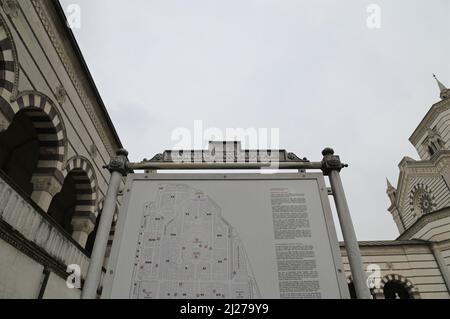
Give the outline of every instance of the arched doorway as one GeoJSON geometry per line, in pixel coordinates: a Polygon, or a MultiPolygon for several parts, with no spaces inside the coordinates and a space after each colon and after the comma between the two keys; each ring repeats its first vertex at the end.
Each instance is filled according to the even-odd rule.
{"type": "Polygon", "coordinates": [[[31,196],[33,189],[33,185],[31,179],[38,165],[40,144],[37,131],[33,122],[33,116],[38,110],[30,109],[32,110],[21,110],[15,115],[12,122],[6,130],[0,133],[0,168],[4,173],[10,177],[12,181],[26,193],[31,196]]]}

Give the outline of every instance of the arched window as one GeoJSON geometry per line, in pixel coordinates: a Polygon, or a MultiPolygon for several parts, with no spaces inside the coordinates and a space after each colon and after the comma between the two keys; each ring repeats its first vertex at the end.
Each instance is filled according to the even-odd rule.
{"type": "Polygon", "coordinates": [[[55,195],[52,200],[48,210],[48,214],[54,218],[57,223],[61,226],[70,234],[73,232],[72,219],[76,209],[77,201],[77,184],[74,178],[74,174],[69,173],[69,175],[65,178],[61,192],[55,195]]]}
{"type": "Polygon", "coordinates": [[[428,151],[431,158],[436,152],[435,149],[430,145],[428,147],[428,151]]]}
{"type": "Polygon", "coordinates": [[[408,287],[405,286],[402,282],[398,281],[388,281],[384,286],[384,295],[385,299],[412,299],[412,296],[410,295],[408,287]]]}
{"type": "Polygon", "coordinates": [[[97,217],[97,181],[95,171],[87,158],[76,156],[68,160],[66,167],[63,173],[65,177],[61,191],[53,197],[48,210],[48,214],[54,218],[82,247],[86,247],[89,235],[94,229],[97,217]]]}
{"type": "Polygon", "coordinates": [[[434,129],[428,129],[427,132],[427,136],[424,142],[424,145],[428,151],[430,157],[432,157],[437,153],[443,150],[445,150],[445,145],[437,128],[437,127],[432,128],[434,129]]]}
{"type": "Polygon", "coordinates": [[[389,274],[382,278],[379,289],[376,289],[376,295],[378,298],[393,299],[420,299],[420,294],[414,286],[411,281],[404,277],[400,275],[396,274],[389,274]]]}
{"type": "Polygon", "coordinates": [[[0,169],[5,173],[24,191],[31,196],[33,189],[33,185],[31,181],[33,174],[37,167],[39,159],[39,153],[40,145],[37,133],[30,115],[31,111],[22,110],[15,115],[12,122],[6,131],[0,132],[0,169]]]}
{"type": "Polygon", "coordinates": [[[85,246],[90,232],[93,230],[96,217],[94,211],[96,203],[95,196],[95,189],[92,185],[90,176],[87,172],[80,168],[75,168],[69,172],[65,178],[61,192],[55,195],[52,200],[47,213],[54,218],[68,233],[73,235],[75,239],[79,241],[80,245],[85,246]],[[75,238],[75,232],[78,232],[77,238],[75,238]]]}
{"type": "Polygon", "coordinates": [[[10,124],[6,131],[0,132],[0,168],[44,210],[47,210],[52,197],[60,190],[64,179],[62,172],[66,143],[64,126],[54,104],[44,95],[36,93],[23,93],[11,104],[0,103],[2,113],[10,124]]]}

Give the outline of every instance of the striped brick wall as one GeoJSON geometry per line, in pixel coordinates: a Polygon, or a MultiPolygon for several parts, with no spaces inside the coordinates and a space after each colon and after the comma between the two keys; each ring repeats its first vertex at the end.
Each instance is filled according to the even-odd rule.
{"type": "Polygon", "coordinates": [[[2,16],[0,16],[0,110],[3,111],[3,107],[8,104],[10,100],[14,97],[17,92],[18,72],[18,67],[16,62],[17,58],[17,55],[15,47],[11,39],[12,39],[9,29],[6,27],[6,23],[2,16]]]}
{"type": "MultiPolygon", "coordinates": [[[[412,298],[430,299],[439,298],[450,299],[450,295],[448,291],[434,256],[431,250],[426,244],[402,245],[401,244],[392,246],[381,243],[380,245],[369,245],[361,244],[360,247],[364,265],[367,269],[370,265],[375,264],[379,266],[381,270],[381,285],[379,289],[375,291],[379,296],[383,294],[383,286],[390,280],[398,280],[406,285],[412,294],[412,298]]],[[[341,251],[345,271],[347,278],[351,278],[351,273],[345,248],[341,246],[341,251]]]]}

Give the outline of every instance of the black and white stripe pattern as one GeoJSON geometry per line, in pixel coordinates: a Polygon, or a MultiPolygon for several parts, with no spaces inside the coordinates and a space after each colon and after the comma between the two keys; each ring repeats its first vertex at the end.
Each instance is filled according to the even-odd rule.
{"type": "MultiPolygon", "coordinates": [[[[385,285],[389,282],[395,282],[399,283],[404,286],[411,298],[416,299],[420,299],[420,295],[418,291],[414,286],[411,281],[404,277],[400,275],[396,274],[389,274],[381,278],[379,287],[375,287],[372,292],[376,299],[380,298],[384,298],[384,289],[385,285]]],[[[349,285],[353,283],[353,279],[351,275],[345,279],[347,279],[347,284],[349,285]]]]}
{"type": "Polygon", "coordinates": [[[24,92],[19,95],[17,94],[18,72],[18,65],[16,49],[9,30],[5,21],[0,14],[0,111],[10,124],[14,117],[19,111],[24,112],[29,116],[32,121],[39,139],[39,159],[35,176],[51,176],[56,178],[58,182],[62,185],[64,178],[62,174],[64,158],[66,153],[65,143],[66,139],[64,125],[55,105],[47,96],[38,92],[24,92]]]}
{"type": "Polygon", "coordinates": [[[98,190],[96,174],[93,167],[87,159],[83,157],[78,156],[69,160],[63,173],[65,177],[70,174],[76,182],[76,193],[77,201],[74,215],[73,216],[74,219],[89,220],[95,225],[98,212],[97,211],[97,188],[98,190]]]}
{"type": "Polygon", "coordinates": [[[12,40],[10,32],[5,21],[1,15],[0,18],[0,101],[0,110],[2,110],[2,105],[12,100],[15,96],[17,92],[18,73],[17,56],[16,49],[12,40]]]}
{"type": "MultiPolygon", "coordinates": [[[[116,210],[114,214],[113,220],[112,222],[108,240],[107,247],[105,254],[105,256],[107,259],[110,255],[115,234],[116,230],[116,225],[117,227],[119,208],[117,204],[116,205],[116,210]]],[[[104,203],[104,199],[103,199],[99,201],[97,219],[99,214],[101,215],[103,208],[104,203]]],[[[98,219],[96,223],[100,223],[98,219]]]]}
{"type": "Polygon", "coordinates": [[[375,293],[378,294],[384,294],[384,289],[385,285],[389,282],[396,282],[401,284],[408,292],[411,298],[416,299],[420,299],[420,295],[418,291],[414,286],[411,281],[404,277],[400,275],[396,274],[389,274],[382,278],[380,283],[380,287],[379,289],[375,289],[375,293]]]}
{"type": "Polygon", "coordinates": [[[62,172],[66,149],[66,136],[64,126],[55,105],[49,98],[42,94],[35,92],[31,93],[24,93],[17,98],[16,101],[10,104],[10,113],[14,115],[20,111],[25,112],[30,118],[38,135],[39,145],[39,159],[35,175],[42,176],[51,176],[56,178],[62,186],[64,179],[62,172]]]}

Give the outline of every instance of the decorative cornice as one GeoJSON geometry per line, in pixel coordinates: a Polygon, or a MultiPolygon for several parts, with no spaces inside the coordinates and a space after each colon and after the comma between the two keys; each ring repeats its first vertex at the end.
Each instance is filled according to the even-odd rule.
{"type": "Polygon", "coordinates": [[[411,239],[414,234],[415,234],[426,225],[437,220],[448,217],[450,216],[450,208],[446,207],[442,209],[425,215],[423,215],[411,226],[402,234],[396,239],[399,240],[406,240],[411,239]]]}
{"type": "MultiPolygon", "coordinates": [[[[306,158],[301,159],[293,153],[289,153],[284,150],[276,149],[258,150],[242,149],[241,141],[210,141],[207,150],[166,150],[164,153],[155,155],[150,162],[182,162],[186,163],[205,162],[225,163],[256,162],[309,162],[306,158]]],[[[334,151],[329,148],[330,153],[326,158],[328,166],[335,165],[339,171],[342,167],[338,156],[333,156],[334,151]]],[[[148,162],[145,158],[143,162],[148,162]]]]}
{"type": "Polygon", "coordinates": [[[61,105],[65,103],[67,99],[67,93],[64,87],[61,85],[56,88],[56,96],[57,102],[61,105]]]}
{"type": "Polygon", "coordinates": [[[399,165],[400,173],[398,181],[396,202],[396,206],[400,207],[403,199],[404,187],[406,185],[405,180],[412,174],[417,175],[421,175],[425,176],[434,177],[442,172],[446,167],[450,166],[450,151],[439,151],[431,160],[423,161],[410,161],[403,159],[399,165]]]}
{"type": "Polygon", "coordinates": [[[65,50],[61,44],[63,42],[60,35],[56,32],[54,27],[49,20],[46,10],[44,6],[49,5],[46,3],[53,3],[53,1],[31,0],[31,2],[41,22],[59,57],[81,100],[84,107],[102,140],[108,152],[111,157],[115,155],[114,147],[111,142],[111,137],[109,137],[107,133],[109,129],[103,121],[99,121],[100,116],[97,113],[86,94],[79,80],[79,77],[74,70],[74,68],[70,60],[66,55],[65,50]]]}
{"type": "Polygon", "coordinates": [[[6,14],[11,17],[16,18],[18,17],[19,7],[17,0],[2,0],[2,6],[6,14]]]}
{"type": "Polygon", "coordinates": [[[431,125],[436,119],[439,114],[450,109],[450,99],[446,99],[434,104],[427,113],[418,126],[409,139],[410,142],[415,146],[419,142],[421,137],[422,137],[422,133],[425,133],[427,129],[431,127],[431,125]]]}
{"type": "Polygon", "coordinates": [[[0,218],[0,239],[1,239],[34,260],[40,264],[44,266],[44,268],[48,268],[64,279],[66,279],[68,275],[66,271],[66,265],[61,261],[56,259],[51,256],[43,249],[34,243],[28,240],[20,233],[14,229],[7,223],[0,218]]]}

